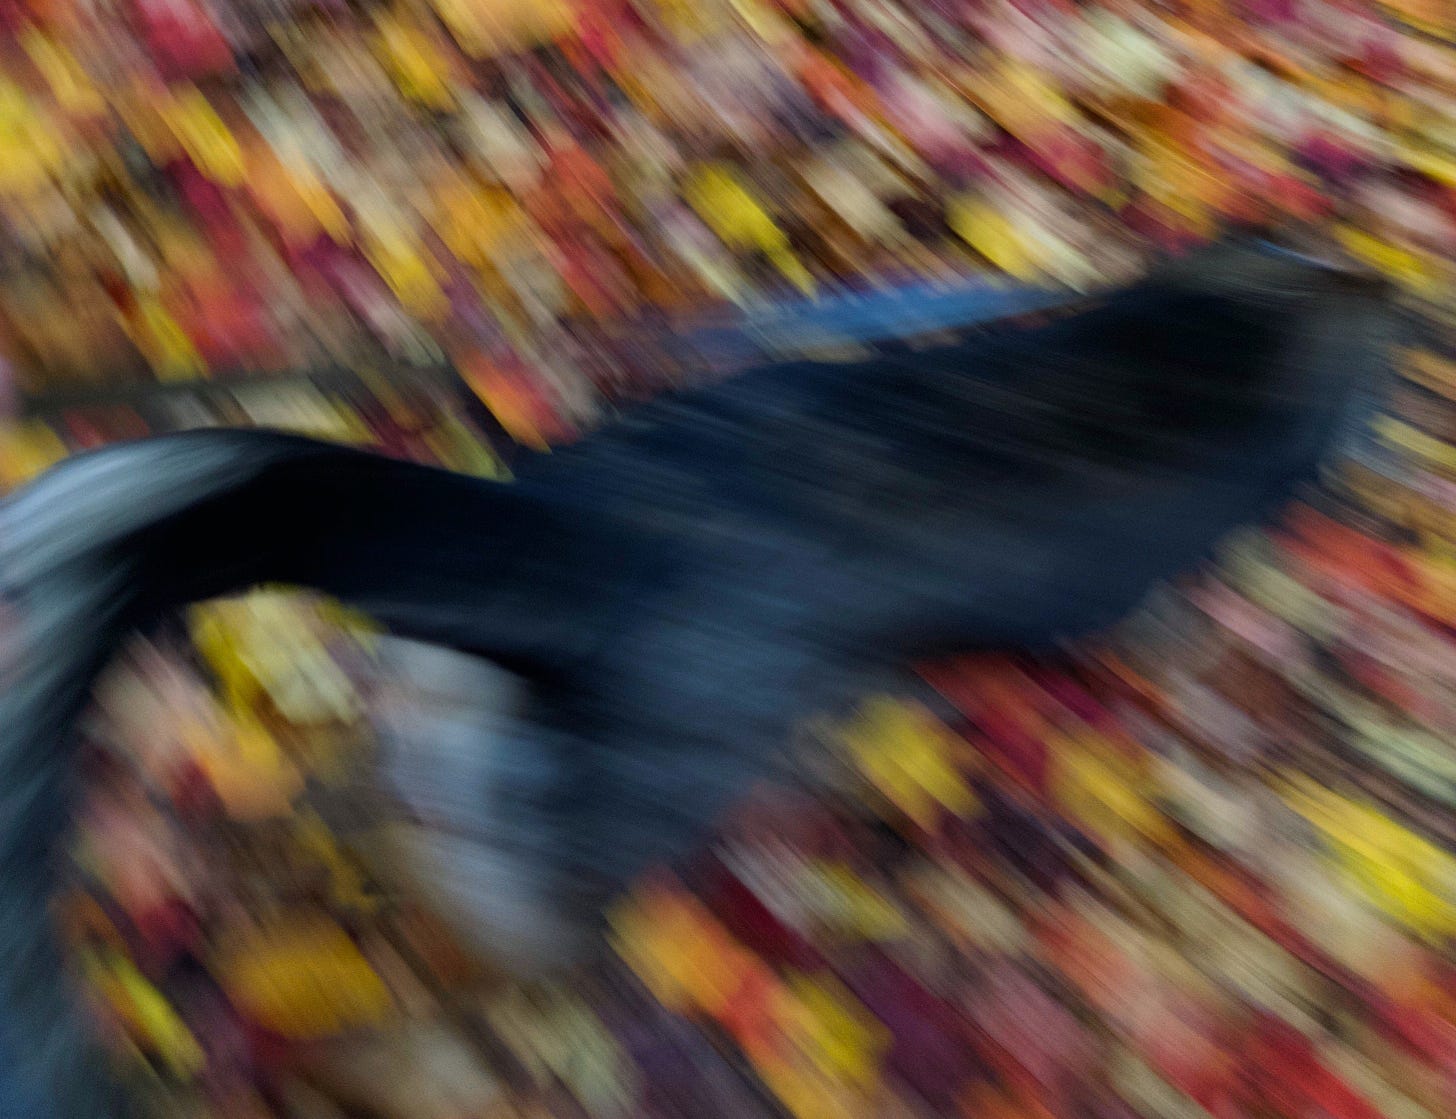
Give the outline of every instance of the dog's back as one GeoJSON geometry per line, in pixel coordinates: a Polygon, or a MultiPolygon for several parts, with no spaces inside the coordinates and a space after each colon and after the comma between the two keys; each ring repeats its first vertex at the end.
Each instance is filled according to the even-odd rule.
{"type": "Polygon", "coordinates": [[[993,328],[957,343],[841,364],[782,364],[652,403],[579,446],[524,465],[521,484],[600,515],[683,541],[723,579],[736,561],[746,581],[809,580],[801,590],[840,640],[875,644],[895,656],[917,651],[922,640],[1042,642],[1104,624],[1152,580],[1186,566],[1228,528],[1261,515],[1311,471],[1361,393],[1374,391],[1393,320],[1378,288],[1333,269],[1255,245],[1223,245],[1036,330],[993,328]],[[1108,592],[1100,609],[1090,591],[1099,583],[1108,592]]]}

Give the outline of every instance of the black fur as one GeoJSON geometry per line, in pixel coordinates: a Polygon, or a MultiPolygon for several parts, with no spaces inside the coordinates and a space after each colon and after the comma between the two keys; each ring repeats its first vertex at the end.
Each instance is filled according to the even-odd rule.
{"type": "Polygon", "coordinates": [[[74,722],[94,677],[126,633],[181,603],[265,581],[297,582],[345,597],[400,633],[493,657],[531,680],[530,743],[554,775],[497,807],[531,851],[561,920],[590,926],[604,899],[646,861],[683,852],[733,794],[769,770],[794,718],[839,699],[868,675],[952,647],[1044,644],[1107,624],[1131,608],[1151,582],[1193,564],[1222,533],[1267,513],[1308,472],[1380,369],[1391,318],[1382,299],[1340,272],[1250,247],[1224,246],[1040,329],[993,332],[956,345],[847,365],[787,364],[654,402],[576,447],[528,461],[508,488],[277,434],[227,431],[197,432],[108,449],[67,462],[7,504],[0,522],[0,580],[22,619],[23,645],[7,666],[0,715],[0,982],[24,1082],[44,1086],[51,1115],[116,1115],[121,1107],[81,1030],[46,917],[58,834],[67,820],[74,722]]]}

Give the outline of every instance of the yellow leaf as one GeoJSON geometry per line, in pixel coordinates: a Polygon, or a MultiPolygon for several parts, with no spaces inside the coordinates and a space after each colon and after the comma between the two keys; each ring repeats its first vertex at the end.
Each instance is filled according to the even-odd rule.
{"type": "Polygon", "coordinates": [[[155,296],[139,293],[135,319],[126,323],[129,334],[152,366],[160,379],[172,381],[196,379],[206,373],[207,365],[188,337],[155,296]]]}
{"type": "Polygon", "coordinates": [[[448,300],[436,279],[431,263],[400,232],[387,231],[365,237],[362,247],[366,257],[407,310],[426,320],[437,319],[449,311],[448,300]]]}
{"type": "Polygon", "coordinates": [[[867,704],[858,720],[846,732],[846,746],[859,769],[885,797],[922,826],[930,827],[941,809],[960,816],[967,816],[979,809],[975,797],[948,759],[949,749],[948,733],[923,709],[884,699],[867,704]]]}
{"type": "Polygon", "coordinates": [[[192,742],[194,756],[229,815],[236,819],[257,820],[280,817],[289,814],[294,800],[303,791],[304,779],[297,766],[285,757],[272,735],[257,720],[240,718],[223,734],[203,732],[192,742]]]}
{"type": "Polygon", "coordinates": [[[851,931],[871,940],[890,940],[903,936],[907,931],[907,923],[899,909],[879,895],[844,866],[834,866],[821,869],[820,877],[842,907],[843,916],[851,931]]]}
{"type": "Polygon", "coordinates": [[[323,915],[293,918],[284,923],[239,935],[221,945],[213,965],[219,982],[234,1004],[260,1025],[291,1039],[316,1039],[349,1029],[379,1024],[392,1009],[388,989],[343,929],[323,915]]]}
{"type": "Polygon", "coordinates": [[[26,196],[44,186],[51,174],[62,169],[67,154],[58,122],[52,121],[13,83],[0,80],[0,192],[26,196]]]}
{"type": "Polygon", "coordinates": [[[1148,798],[1148,781],[1127,767],[1113,765],[1100,743],[1079,741],[1059,736],[1051,755],[1053,762],[1051,785],[1054,799],[1068,814],[1090,830],[1107,839],[1144,837],[1159,841],[1167,839],[1169,823],[1148,798]]]}
{"type": "Polygon", "coordinates": [[[67,49],[44,35],[32,25],[21,35],[21,46],[45,79],[60,106],[67,112],[83,116],[92,116],[104,114],[108,105],[99,91],[67,49]]]}
{"type": "Polygon", "coordinates": [[[577,21],[575,6],[565,0],[432,0],[435,9],[465,51],[475,57],[489,57],[509,50],[524,50],[568,33],[577,21]]]}
{"type": "Polygon", "coordinates": [[[1347,250],[1361,260],[1421,294],[1436,294],[1436,276],[1430,265],[1412,252],[1382,240],[1363,230],[1350,226],[1342,226],[1337,233],[1340,241],[1347,250]]]}
{"type": "Polygon", "coordinates": [[[30,480],[67,456],[68,452],[64,443],[53,430],[40,421],[29,421],[17,426],[6,425],[0,432],[0,486],[12,488],[30,480]]]}
{"type": "Polygon", "coordinates": [[[827,1075],[862,1085],[873,1083],[879,1058],[891,1039],[888,1031],[861,1007],[841,984],[827,975],[816,978],[797,976],[790,979],[789,988],[807,1013],[813,1057],[827,1075]]]}
{"type": "Polygon", "coordinates": [[[175,1076],[189,1078],[197,1074],[205,1064],[204,1053],[195,1038],[160,992],[140,973],[128,958],[109,952],[106,956],[87,955],[82,964],[83,972],[92,989],[98,992],[136,1038],[164,1060],[175,1076]]]}
{"type": "Polygon", "coordinates": [[[1024,280],[1035,280],[1041,273],[1032,248],[1004,215],[983,201],[970,199],[959,199],[951,201],[947,217],[950,228],[972,248],[997,268],[1008,274],[1024,280]]]}
{"type": "Polygon", "coordinates": [[[176,96],[165,112],[166,119],[183,148],[201,173],[221,186],[238,187],[246,180],[246,166],[240,145],[204,95],[195,88],[188,88],[176,96]]]}
{"type": "Polygon", "coordinates": [[[1289,805],[1313,824],[1327,840],[1334,860],[1346,873],[1353,886],[1382,912],[1426,937],[1443,938],[1456,933],[1456,899],[1450,894],[1456,883],[1456,860],[1438,847],[1385,815],[1371,805],[1349,800],[1301,775],[1288,776],[1282,795],[1289,805]]]}
{"type": "Polygon", "coordinates": [[[376,43],[383,62],[401,92],[407,97],[435,110],[448,110],[454,106],[455,98],[445,79],[449,72],[448,62],[437,47],[418,27],[412,26],[392,16],[387,15],[380,18],[376,25],[376,43]]]}
{"type": "Polygon", "coordinates": [[[769,255],[784,254],[790,256],[788,239],[736,171],[726,165],[710,164],[700,168],[684,182],[684,197],[699,216],[725,244],[736,250],[758,249],[769,255]]]}

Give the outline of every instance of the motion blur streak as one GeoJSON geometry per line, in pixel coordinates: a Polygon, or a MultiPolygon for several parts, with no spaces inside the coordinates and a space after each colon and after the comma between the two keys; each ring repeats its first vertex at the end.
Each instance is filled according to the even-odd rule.
{"type": "MultiPolygon", "coordinates": [[[[564,962],[593,944],[605,902],[639,869],[685,850],[735,795],[772,770],[795,719],[839,704],[908,660],[963,648],[1046,645],[1117,621],[1155,580],[1193,565],[1221,535],[1272,510],[1310,470],[1382,369],[1393,323],[1376,286],[1334,269],[1246,244],[1223,244],[1035,329],[1009,326],[954,345],[850,364],[789,363],[660,399],[571,448],[522,463],[510,487],[297,438],[257,432],[196,432],[107,449],[66,462],[3,507],[0,580],[24,619],[25,649],[0,706],[0,976],[36,1042],[17,1056],[48,1087],[58,1114],[114,1114],[91,1048],[83,1044],[45,917],[56,839],[66,821],[77,715],[95,675],[125,635],[177,605],[268,581],[306,586],[337,596],[402,636],[454,647],[504,664],[528,685],[518,749],[540,760],[505,797],[477,806],[425,781],[401,782],[449,842],[431,843],[432,874],[459,911],[497,929],[477,866],[510,862],[535,927],[554,930],[564,962]]],[[[401,766],[447,781],[446,759],[408,757],[408,749],[448,752],[458,744],[430,736],[405,744],[401,766]]]]}

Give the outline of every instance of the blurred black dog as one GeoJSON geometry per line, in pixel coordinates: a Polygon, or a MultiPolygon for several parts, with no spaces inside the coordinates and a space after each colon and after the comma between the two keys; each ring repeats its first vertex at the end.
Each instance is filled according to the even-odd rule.
{"type": "Polygon", "coordinates": [[[11,500],[0,515],[0,579],[23,624],[0,704],[0,991],[26,1032],[21,1060],[46,1083],[56,1115],[113,1114],[89,1075],[45,918],[56,835],[65,822],[72,726],[92,681],[125,634],[180,604],[268,581],[314,587],[349,600],[400,635],[485,657],[526,681],[528,699],[516,725],[523,764],[495,781],[490,801],[459,762],[470,741],[404,740],[395,773],[427,824],[412,840],[451,895],[484,928],[530,940],[553,963],[588,943],[605,899],[643,865],[684,851],[735,793],[771,769],[791,724],[908,659],[969,647],[1042,645],[1114,622],[1155,580],[1193,564],[1223,532],[1266,514],[1312,466],[1381,369],[1393,319],[1376,287],[1344,272],[1252,244],[1225,244],[1035,329],[994,328],[962,342],[849,364],[784,364],[653,402],[575,447],[527,461],[507,487],[284,435],[235,431],[196,432],[108,449],[69,461],[11,500]],[[492,926],[491,904],[521,907],[530,917],[492,926]]]}

